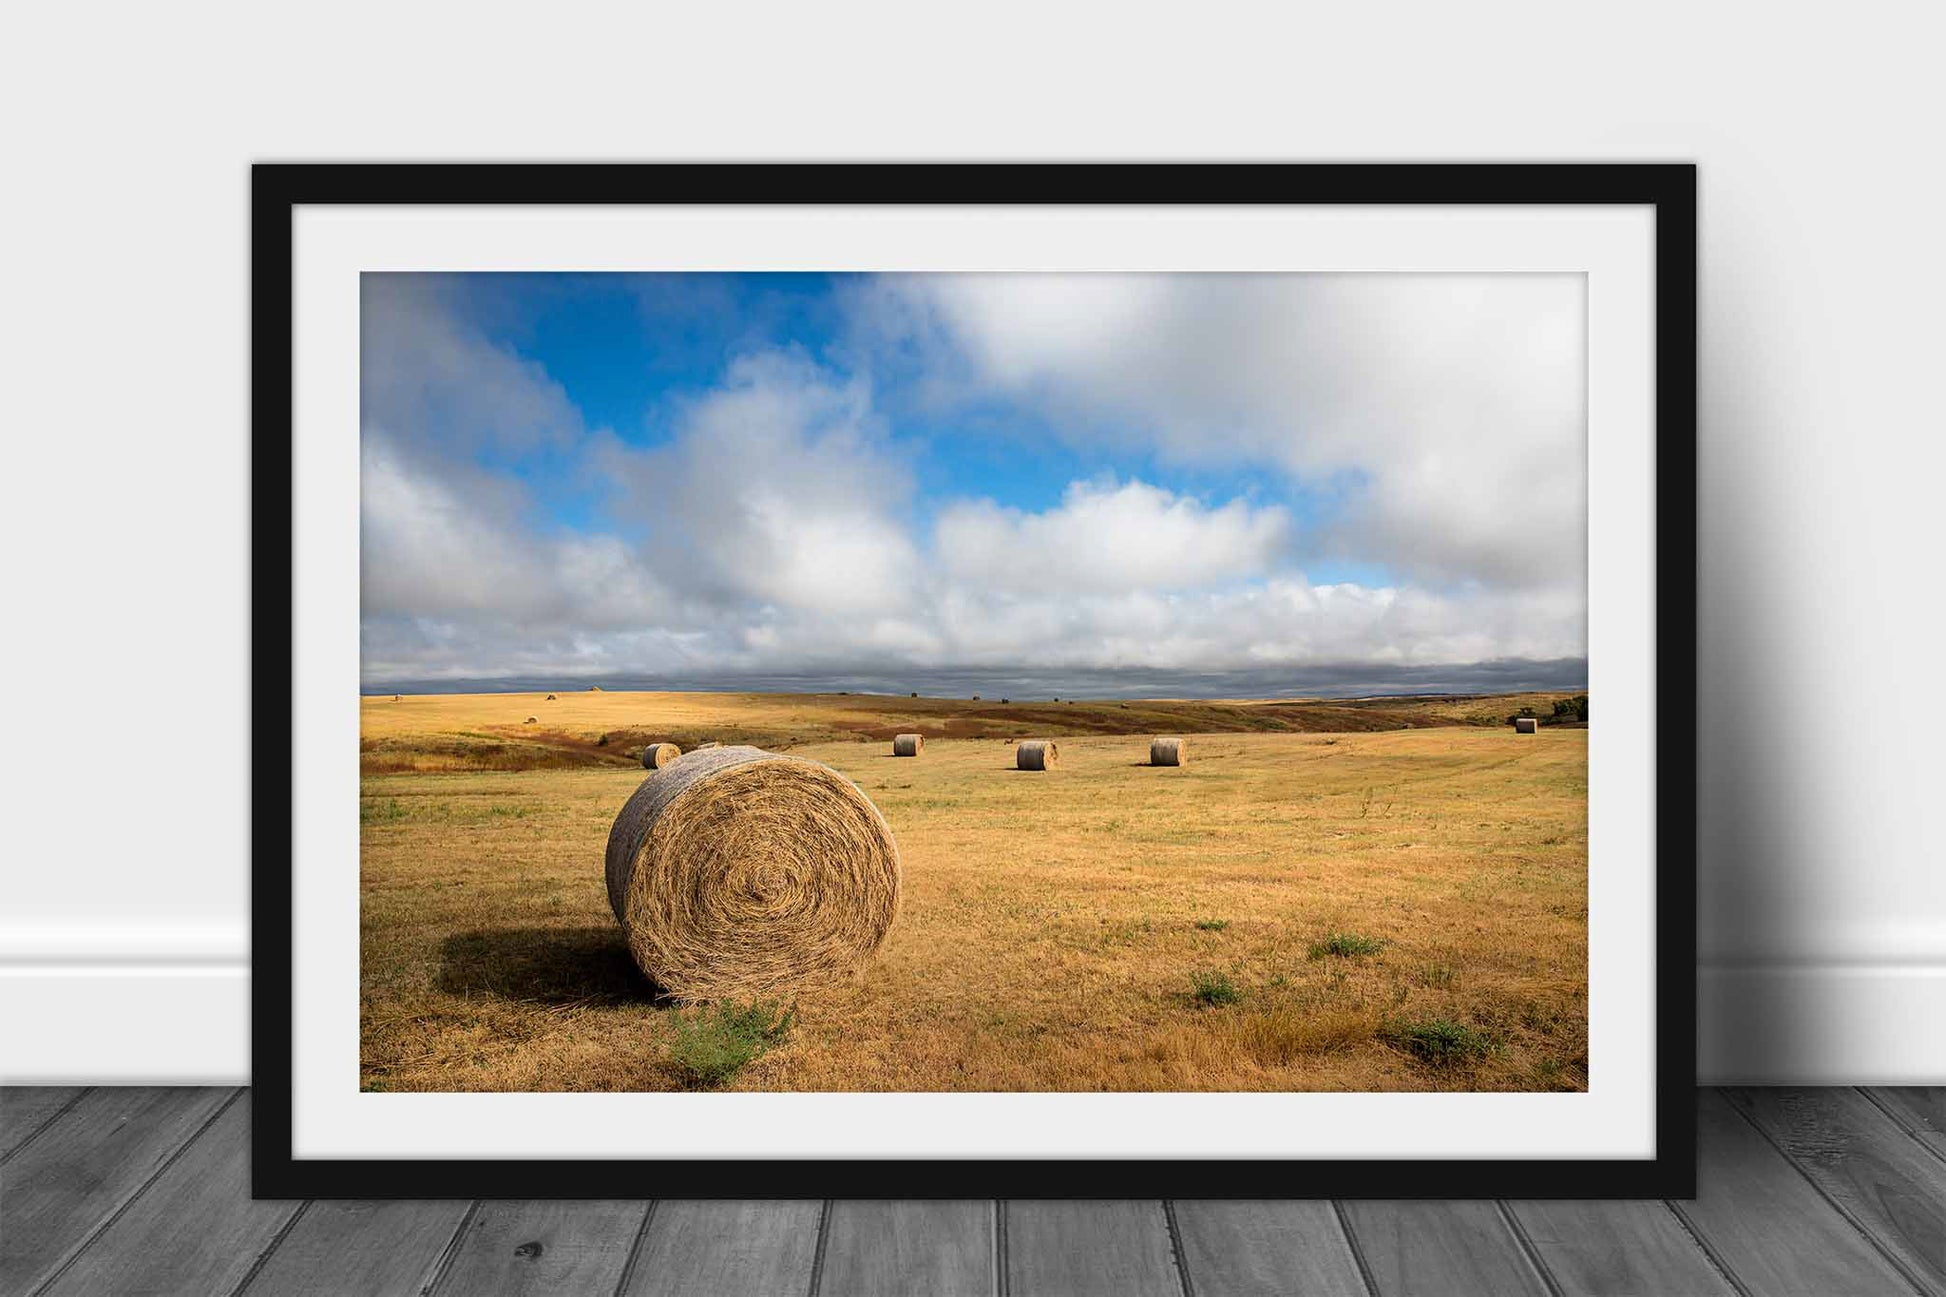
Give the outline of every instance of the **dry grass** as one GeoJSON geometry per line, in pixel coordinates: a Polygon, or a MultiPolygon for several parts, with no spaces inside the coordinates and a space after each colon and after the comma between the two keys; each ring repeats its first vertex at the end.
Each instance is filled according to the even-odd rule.
{"type": "Polygon", "coordinates": [[[1013,703],[985,733],[978,706],[892,698],[594,694],[575,691],[549,707],[549,724],[598,759],[519,769],[390,774],[372,770],[372,743],[414,760],[524,715],[532,696],[368,701],[363,809],[362,1082],[371,1089],[672,1089],[696,1083],[676,1060],[682,1012],[653,1000],[608,909],[601,869],[609,823],[642,777],[637,757],[592,742],[626,727],[728,740],[764,726],[808,736],[793,749],[849,774],[880,807],[899,840],[905,877],[901,916],[877,959],[856,978],[800,994],[792,1032],[722,1083],[731,1090],[1578,1089],[1586,1087],[1586,733],[1550,727],[1517,740],[1504,719],[1523,699],[1361,704],[1058,704],[1085,726],[1112,712],[1135,718],[1119,737],[1037,724],[1063,737],[1060,778],[1019,774],[1002,739],[1034,705],[1013,703]],[[1262,706],[1283,725],[1338,710],[1355,719],[1414,713],[1445,725],[1402,732],[1200,729],[1155,718],[1172,707],[1248,716],[1262,706]],[[1159,730],[1192,733],[1198,760],[1185,770],[1146,767],[1146,738],[1159,730]],[[901,729],[927,732],[926,761],[893,759],[885,742],[901,729]],[[1311,950],[1345,933],[1380,944],[1373,953],[1313,959],[1311,950]],[[1194,978],[1227,977],[1235,1002],[1200,1004],[1194,978]]]}

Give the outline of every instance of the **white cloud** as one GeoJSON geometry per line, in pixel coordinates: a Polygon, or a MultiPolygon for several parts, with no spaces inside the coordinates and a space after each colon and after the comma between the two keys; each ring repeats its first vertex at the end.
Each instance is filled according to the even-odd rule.
{"type": "Polygon", "coordinates": [[[674,609],[673,601],[622,542],[613,536],[539,532],[528,523],[522,492],[503,480],[449,463],[432,469],[406,459],[382,429],[366,427],[361,446],[361,534],[362,606],[365,617],[454,622],[475,618],[552,633],[570,628],[599,632],[651,624],[674,609]]]}
{"type": "Polygon", "coordinates": [[[435,285],[366,281],[362,517],[365,677],[372,681],[450,677],[857,672],[928,668],[1264,670],[1353,662],[1419,665],[1579,657],[1584,651],[1578,284],[1572,281],[1325,281],[964,276],[880,281],[855,304],[878,365],[839,370],[796,351],[758,350],[733,362],[717,385],[674,409],[669,440],[647,448],[591,431],[551,375],[469,323],[435,285]],[[1155,464],[1263,465],[1310,483],[1342,475],[1356,484],[1355,507],[1321,536],[1281,505],[1185,495],[1149,480],[1074,481],[1055,507],[1029,512],[977,497],[924,501],[884,411],[913,395],[908,375],[888,397],[885,373],[918,358],[928,401],[1005,393],[1075,442],[1152,452],[1155,464]],[[614,525],[566,529],[548,520],[504,463],[535,455],[604,487],[614,525]],[[1331,555],[1392,566],[1396,584],[1311,583],[1304,567],[1331,555]]]}
{"type": "Polygon", "coordinates": [[[604,467],[621,491],[621,510],[650,531],[649,554],[670,579],[700,597],[719,602],[738,600],[849,617],[906,605],[918,575],[918,555],[900,516],[912,495],[908,475],[887,447],[864,383],[839,381],[801,356],[775,352],[743,357],[731,365],[725,384],[689,406],[673,443],[645,451],[610,443],[603,454],[604,467]]]}
{"type": "Polygon", "coordinates": [[[584,431],[579,410],[542,367],[493,341],[454,312],[451,282],[437,275],[367,273],[361,277],[361,423],[409,433],[418,447],[463,450],[485,445],[515,451],[568,444],[584,431]]]}
{"type": "Polygon", "coordinates": [[[984,500],[956,503],[942,512],[935,526],[935,545],[944,578],[978,587],[1021,592],[1127,592],[1148,589],[1176,590],[1234,581],[1273,570],[1289,540],[1290,519],[1281,507],[1254,508],[1238,499],[1216,508],[1135,480],[1124,484],[1079,482],[1070,484],[1058,509],[1029,514],[984,500]]]}
{"type": "Polygon", "coordinates": [[[1585,562],[1584,282],[1577,276],[1499,275],[924,275],[877,279],[852,297],[861,348],[931,376],[924,392],[933,402],[990,398],[995,390],[1038,407],[1057,434],[1079,442],[1152,448],[1173,463],[1267,464],[1310,484],[1347,478],[1362,484],[1328,541],[1334,551],[1432,580],[1537,585],[1580,582],[1585,562]]]}

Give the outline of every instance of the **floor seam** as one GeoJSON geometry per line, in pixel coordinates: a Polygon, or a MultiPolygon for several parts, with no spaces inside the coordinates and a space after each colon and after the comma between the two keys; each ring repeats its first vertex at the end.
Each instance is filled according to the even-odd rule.
{"type": "Polygon", "coordinates": [[[1362,1247],[1351,1224],[1342,1201],[1333,1198],[1331,1205],[1336,1218],[1361,1280],[1369,1297],[1378,1297],[1379,1290],[1362,1247]]]}
{"type": "Polygon", "coordinates": [[[637,1227],[614,1290],[613,1297],[624,1297],[639,1263],[645,1240],[658,1209],[660,1201],[651,1199],[648,1203],[643,1216],[637,1227]]]}
{"type": "Polygon", "coordinates": [[[1551,1297],[1563,1297],[1563,1290],[1536,1247],[1506,1201],[1496,1199],[1495,1204],[1504,1225],[1513,1236],[1517,1250],[1534,1270],[1551,1297]]]}
{"type": "Polygon", "coordinates": [[[826,1198],[821,1204],[815,1248],[807,1297],[818,1297],[821,1288],[834,1201],[826,1198]]]}
{"type": "Polygon", "coordinates": [[[142,1197],[230,1107],[237,1103],[244,1093],[243,1088],[237,1088],[203,1121],[125,1198],[110,1211],[31,1291],[39,1295],[52,1285],[142,1197]]]}
{"type": "Polygon", "coordinates": [[[1181,1235],[1180,1227],[1173,1200],[1164,1198],[1161,1203],[1170,1245],[1172,1257],[1176,1270],[1182,1297],[1196,1297],[1194,1284],[1189,1269],[1181,1235]]]}
{"type": "Polygon", "coordinates": [[[1846,1222],[1863,1241],[1883,1258],[1914,1290],[1921,1297],[1932,1297],[1932,1289],[1916,1275],[1860,1220],[1827,1191],[1805,1168],[1796,1157],[1783,1147],[1756,1118],[1723,1094],[1721,1099],[1751,1128],[1778,1153],[1801,1179],[1846,1222]]]}
{"type": "Polygon", "coordinates": [[[1740,1297],[1754,1297],[1754,1295],[1705,1235],[1698,1225],[1673,1200],[1663,1200],[1663,1206],[1667,1209],[1709,1262],[1740,1297]]]}
{"type": "Polygon", "coordinates": [[[87,1096],[96,1087],[83,1087],[52,1113],[45,1118],[12,1149],[0,1156],[0,1165],[4,1165],[32,1143],[43,1133],[87,1096]]]}
{"type": "Polygon", "coordinates": [[[1942,1162],[1946,1162],[1946,1152],[1923,1137],[1915,1125],[1876,1096],[1870,1087],[1859,1086],[1854,1088],[1869,1103],[1884,1115],[1927,1154],[1942,1162]]]}

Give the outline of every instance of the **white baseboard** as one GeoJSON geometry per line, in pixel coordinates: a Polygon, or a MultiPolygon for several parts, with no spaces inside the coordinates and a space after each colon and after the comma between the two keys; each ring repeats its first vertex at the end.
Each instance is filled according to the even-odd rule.
{"type": "Polygon", "coordinates": [[[0,1084],[246,1084],[250,1071],[250,981],[247,965],[177,963],[146,965],[94,966],[68,964],[0,965],[0,1084]]]}
{"type": "MultiPolygon", "coordinates": [[[[247,933],[237,928],[157,928],[106,931],[0,930],[0,1083],[245,1084],[249,1079],[250,999],[247,933]]],[[[1705,964],[1699,971],[1699,1079],[1706,1083],[1799,1084],[1946,1084],[1946,964],[1831,964],[1705,964]]]]}
{"type": "Polygon", "coordinates": [[[1831,1085],[1838,1084],[1946,1084],[1946,964],[1830,964],[1702,965],[1698,983],[1698,1068],[1700,1081],[1713,1084],[1831,1085]]]}

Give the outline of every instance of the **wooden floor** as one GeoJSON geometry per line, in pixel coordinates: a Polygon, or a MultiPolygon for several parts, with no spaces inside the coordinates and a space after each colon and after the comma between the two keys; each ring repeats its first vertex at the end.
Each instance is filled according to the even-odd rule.
{"type": "Polygon", "coordinates": [[[1946,1293],[1946,1089],[1721,1090],[1700,1093],[1701,1166],[1698,1198],[1680,1202],[1204,1202],[1200,1201],[730,1202],[252,1202],[248,1195],[249,1093],[212,1088],[0,1089],[0,1294],[433,1294],[578,1294],[722,1297],[974,1294],[1230,1297],[1249,1295],[1785,1294],[1832,1297],[1946,1293]]]}

